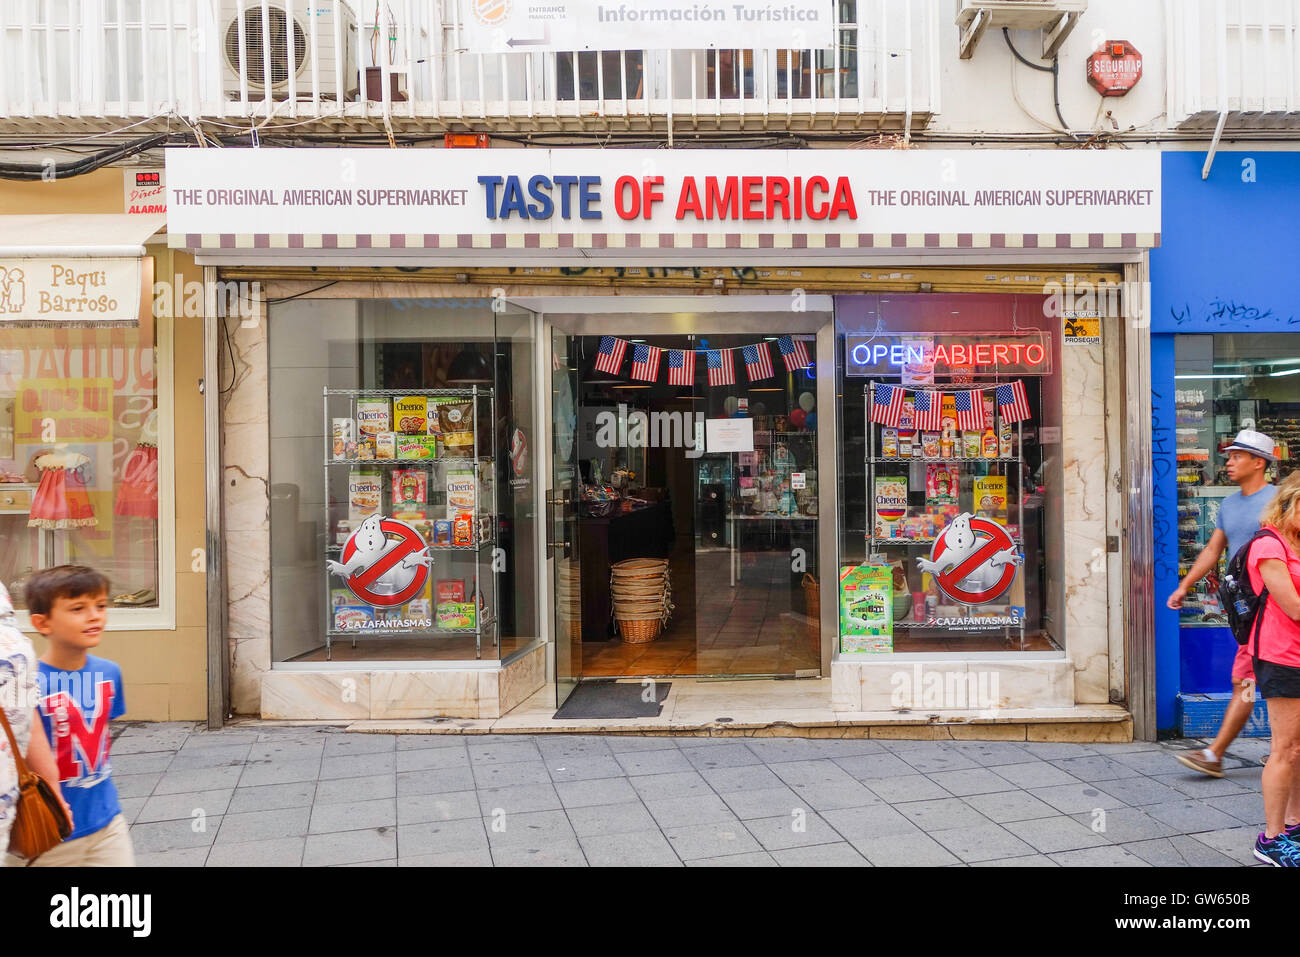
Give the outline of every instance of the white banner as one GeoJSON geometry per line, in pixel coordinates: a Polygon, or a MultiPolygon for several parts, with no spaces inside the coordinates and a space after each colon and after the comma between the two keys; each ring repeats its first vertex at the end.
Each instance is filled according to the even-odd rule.
{"type": "Polygon", "coordinates": [[[0,322],[122,324],[138,321],[141,298],[141,260],[137,258],[12,258],[0,259],[0,322]]]}
{"type": "Polygon", "coordinates": [[[847,234],[1158,234],[1160,230],[1160,155],[1158,151],[966,150],[800,150],[398,149],[169,149],[166,155],[167,213],[169,234],[495,234],[576,233],[847,234]]]}
{"type": "Polygon", "coordinates": [[[461,36],[465,49],[476,52],[615,50],[736,49],[830,49],[833,45],[835,5],[829,0],[722,0],[712,3],[707,0],[545,0],[461,0],[461,36]]]}

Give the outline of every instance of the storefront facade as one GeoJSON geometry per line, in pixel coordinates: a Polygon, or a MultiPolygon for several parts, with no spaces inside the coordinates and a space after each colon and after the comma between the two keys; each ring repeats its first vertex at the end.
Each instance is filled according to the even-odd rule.
{"type": "MultiPolygon", "coordinates": [[[[1300,389],[1292,375],[1300,366],[1300,324],[1295,317],[1290,286],[1295,217],[1300,210],[1300,157],[1294,152],[1219,152],[1207,180],[1201,180],[1204,153],[1167,153],[1162,156],[1164,243],[1152,256],[1152,445],[1153,449],[1158,728],[1196,737],[1215,734],[1231,693],[1231,659],[1237,648],[1212,588],[1227,559],[1191,593],[1179,612],[1164,604],[1214,530],[1219,503],[1236,489],[1227,482],[1223,449],[1240,429],[1251,428],[1271,436],[1278,445],[1279,462],[1268,471],[1269,482],[1287,476],[1300,456],[1300,389]],[[1225,243],[1209,223],[1250,222],[1225,243]]],[[[1261,700],[1245,734],[1267,735],[1267,715],[1261,700]]]]}
{"type": "MultiPolygon", "coordinates": [[[[203,276],[186,252],[166,248],[163,215],[148,210],[158,172],[135,184],[135,170],[107,169],[70,180],[0,183],[0,407],[0,577],[13,598],[21,627],[28,623],[23,585],[38,570],[65,563],[88,564],[108,576],[110,611],[98,653],[122,665],[128,719],[161,721],[209,719],[209,681],[205,585],[207,546],[203,497],[178,494],[177,489],[202,487],[205,459],[202,397],[197,386],[203,380],[203,276]],[[195,307],[190,313],[170,291],[189,282],[195,307]]],[[[218,703],[221,686],[219,658],[215,686],[218,703]]]]}
{"type": "Polygon", "coordinates": [[[818,681],[834,714],[863,722],[905,713],[983,715],[990,721],[1108,707],[1128,701],[1126,587],[1134,554],[1119,550],[1136,505],[1119,491],[1134,436],[1125,412],[1132,341],[1122,320],[1145,304],[1124,292],[1160,240],[1158,155],[1141,153],[746,151],[446,151],[433,178],[413,151],[265,151],[230,152],[215,164],[199,150],[168,154],[169,243],[194,253],[213,285],[256,284],[256,315],[226,317],[219,471],[233,711],[279,718],[495,718],[552,685],[557,707],[581,681],[614,677],[791,677],[818,681]]]}

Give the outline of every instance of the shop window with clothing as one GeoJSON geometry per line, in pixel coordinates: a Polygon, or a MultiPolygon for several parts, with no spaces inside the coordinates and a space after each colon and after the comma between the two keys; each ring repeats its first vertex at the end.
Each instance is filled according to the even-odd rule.
{"type": "MultiPolygon", "coordinates": [[[[0,265],[0,536],[7,546],[0,553],[0,576],[20,611],[26,607],[22,585],[39,569],[67,563],[92,565],[110,578],[110,602],[117,608],[159,608],[160,570],[159,527],[159,359],[154,317],[142,312],[137,322],[85,323],[67,314],[28,324],[5,322],[4,312],[21,313],[49,265],[0,265]]],[[[138,263],[125,265],[127,290],[141,281],[138,263]]]]}
{"type": "Polygon", "coordinates": [[[270,304],[268,325],[271,458],[272,661],[282,663],[354,660],[470,661],[508,658],[537,637],[533,380],[534,332],[530,313],[495,312],[487,299],[295,300],[270,304]]]}
{"type": "Polygon", "coordinates": [[[1044,318],[1043,297],[1019,295],[886,294],[836,297],[840,440],[840,653],[842,659],[892,653],[1034,653],[1058,657],[1064,649],[1062,409],[1060,324],[1044,318]]]}

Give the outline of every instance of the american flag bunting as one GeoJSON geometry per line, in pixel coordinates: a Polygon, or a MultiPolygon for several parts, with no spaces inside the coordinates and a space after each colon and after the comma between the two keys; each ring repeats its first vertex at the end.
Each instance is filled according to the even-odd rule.
{"type": "Polygon", "coordinates": [[[594,366],[596,370],[614,375],[618,374],[623,360],[627,344],[625,340],[610,336],[602,336],[598,348],[598,355],[594,366]]]}
{"type": "Polygon", "coordinates": [[[708,370],[708,384],[712,387],[735,384],[734,360],[731,349],[709,350],[705,353],[708,370]]]}
{"type": "Polygon", "coordinates": [[[967,430],[982,430],[984,426],[984,419],[982,397],[982,390],[955,391],[955,401],[957,416],[956,425],[958,429],[967,430]]]}
{"type": "Polygon", "coordinates": [[[872,421],[888,427],[897,427],[901,419],[903,408],[904,392],[902,388],[885,384],[877,384],[874,389],[871,413],[872,421]]]}
{"type": "Polygon", "coordinates": [[[660,360],[662,350],[657,347],[634,343],[631,374],[632,379],[654,382],[657,378],[660,360]]]}
{"type": "Polygon", "coordinates": [[[668,373],[668,385],[693,387],[693,376],[695,361],[695,353],[691,351],[675,350],[665,350],[668,373]]]}
{"type": "Polygon", "coordinates": [[[743,347],[742,352],[747,371],[750,381],[757,381],[773,377],[774,373],[770,357],[770,352],[765,342],[743,347]]]}
{"type": "Polygon", "coordinates": [[[1024,385],[1020,379],[1010,383],[997,386],[995,392],[999,412],[1004,422],[1017,422],[1031,417],[1024,385]]]}
{"type": "Polygon", "coordinates": [[[917,430],[930,431],[939,431],[942,427],[942,412],[943,392],[918,391],[914,395],[914,425],[917,430]]]}
{"type": "Polygon", "coordinates": [[[808,367],[811,363],[805,343],[801,340],[794,340],[792,336],[781,336],[777,338],[778,349],[785,363],[786,369],[791,372],[808,367]]]}

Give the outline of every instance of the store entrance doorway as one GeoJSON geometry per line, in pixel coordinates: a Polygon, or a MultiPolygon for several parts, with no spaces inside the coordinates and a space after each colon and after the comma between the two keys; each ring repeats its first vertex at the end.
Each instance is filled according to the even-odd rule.
{"type": "Polygon", "coordinates": [[[819,591],[822,569],[818,410],[821,400],[815,366],[817,326],[830,320],[784,313],[767,315],[703,314],[622,316],[550,315],[553,427],[564,442],[552,442],[554,467],[561,461],[572,429],[571,456],[552,474],[554,514],[552,547],[559,701],[578,680],[654,677],[788,677],[821,675],[822,660],[819,591]]]}

